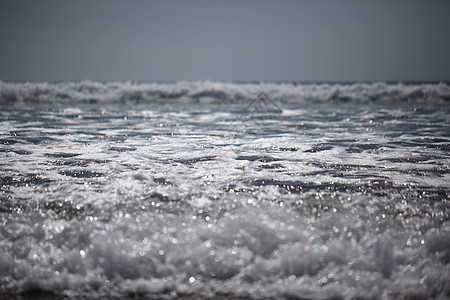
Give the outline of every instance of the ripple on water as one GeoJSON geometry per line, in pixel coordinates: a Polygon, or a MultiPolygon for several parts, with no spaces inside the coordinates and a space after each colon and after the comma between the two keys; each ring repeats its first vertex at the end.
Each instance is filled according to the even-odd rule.
{"type": "Polygon", "coordinates": [[[246,125],[245,105],[183,104],[175,106],[153,105],[87,105],[76,108],[18,107],[1,113],[10,117],[0,121],[0,295],[17,299],[25,297],[72,298],[133,297],[174,299],[179,297],[196,298],[291,299],[350,299],[445,298],[449,296],[450,224],[448,202],[450,198],[448,140],[441,130],[448,128],[448,109],[438,106],[415,111],[409,107],[324,105],[286,108],[281,115],[246,125]],[[435,125],[422,129],[415,124],[424,121],[435,125]],[[250,127],[255,134],[246,134],[250,127]]]}

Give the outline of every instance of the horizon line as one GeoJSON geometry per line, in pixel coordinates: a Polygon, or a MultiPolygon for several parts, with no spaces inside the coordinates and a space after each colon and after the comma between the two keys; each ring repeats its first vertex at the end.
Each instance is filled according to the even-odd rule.
{"type": "Polygon", "coordinates": [[[74,79],[4,79],[0,78],[0,82],[51,82],[55,83],[60,82],[100,82],[104,83],[109,82],[123,82],[146,83],[166,83],[189,82],[215,82],[243,84],[248,83],[290,83],[299,84],[303,83],[307,84],[318,83],[388,83],[450,83],[450,79],[377,79],[369,80],[365,79],[357,80],[350,79],[332,80],[331,79],[315,80],[280,79],[264,80],[255,79],[249,80],[225,80],[203,79],[175,79],[171,80],[165,79],[154,80],[148,79],[74,79]]]}

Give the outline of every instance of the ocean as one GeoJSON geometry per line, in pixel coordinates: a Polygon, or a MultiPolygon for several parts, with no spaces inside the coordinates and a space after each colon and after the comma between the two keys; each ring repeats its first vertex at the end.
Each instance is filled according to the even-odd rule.
{"type": "Polygon", "coordinates": [[[356,82],[340,83],[183,81],[179,82],[4,82],[0,83],[0,298],[27,299],[124,299],[210,299],[450,299],[450,84],[445,82],[356,82]]]}

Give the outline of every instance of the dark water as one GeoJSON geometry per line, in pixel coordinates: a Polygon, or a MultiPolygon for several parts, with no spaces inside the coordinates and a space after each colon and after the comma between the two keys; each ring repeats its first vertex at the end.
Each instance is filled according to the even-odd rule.
{"type": "Polygon", "coordinates": [[[449,220],[450,174],[450,106],[440,104],[297,104],[277,103],[282,112],[272,110],[268,103],[245,103],[230,104],[194,103],[150,104],[28,105],[2,106],[0,112],[0,295],[7,297],[144,297],[214,297],[323,299],[328,298],[398,299],[450,297],[450,224],[449,220]]]}

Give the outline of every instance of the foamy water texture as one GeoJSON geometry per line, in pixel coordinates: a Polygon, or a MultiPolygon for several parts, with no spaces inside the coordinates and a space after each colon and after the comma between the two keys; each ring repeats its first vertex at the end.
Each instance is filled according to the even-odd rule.
{"type": "Polygon", "coordinates": [[[243,83],[203,81],[194,82],[184,81],[171,83],[139,82],[94,82],[90,81],[74,82],[4,82],[0,81],[0,103],[7,104],[20,104],[55,103],[59,104],[90,103],[152,103],[156,102],[167,103],[189,103],[193,102],[214,103],[241,103],[253,98],[262,91],[279,102],[296,104],[339,103],[383,103],[387,104],[398,103],[437,103],[444,104],[450,102],[450,83],[387,83],[383,82],[363,83],[309,83],[305,84],[297,83],[275,83],[271,82],[243,83]]]}
{"type": "MultiPolygon", "coordinates": [[[[87,104],[74,100],[61,105],[57,98],[45,102],[39,93],[25,101],[11,98],[11,90],[26,90],[27,83],[4,83],[0,113],[0,296],[7,298],[59,297],[82,298],[157,297],[275,299],[448,299],[450,295],[450,223],[449,219],[450,175],[450,108],[445,93],[448,85],[406,86],[413,90],[434,90],[437,99],[426,101],[425,92],[411,103],[407,100],[360,101],[322,99],[321,105],[297,96],[280,100],[275,96],[286,92],[281,84],[278,92],[266,91],[276,104],[263,100],[249,103],[257,94],[258,85],[240,86],[243,100],[219,101],[200,103],[182,95],[174,101],[137,101],[115,105],[114,100],[87,104]],[[22,105],[27,102],[40,105],[22,105]]],[[[358,90],[357,84],[346,88],[358,90]]]]}

